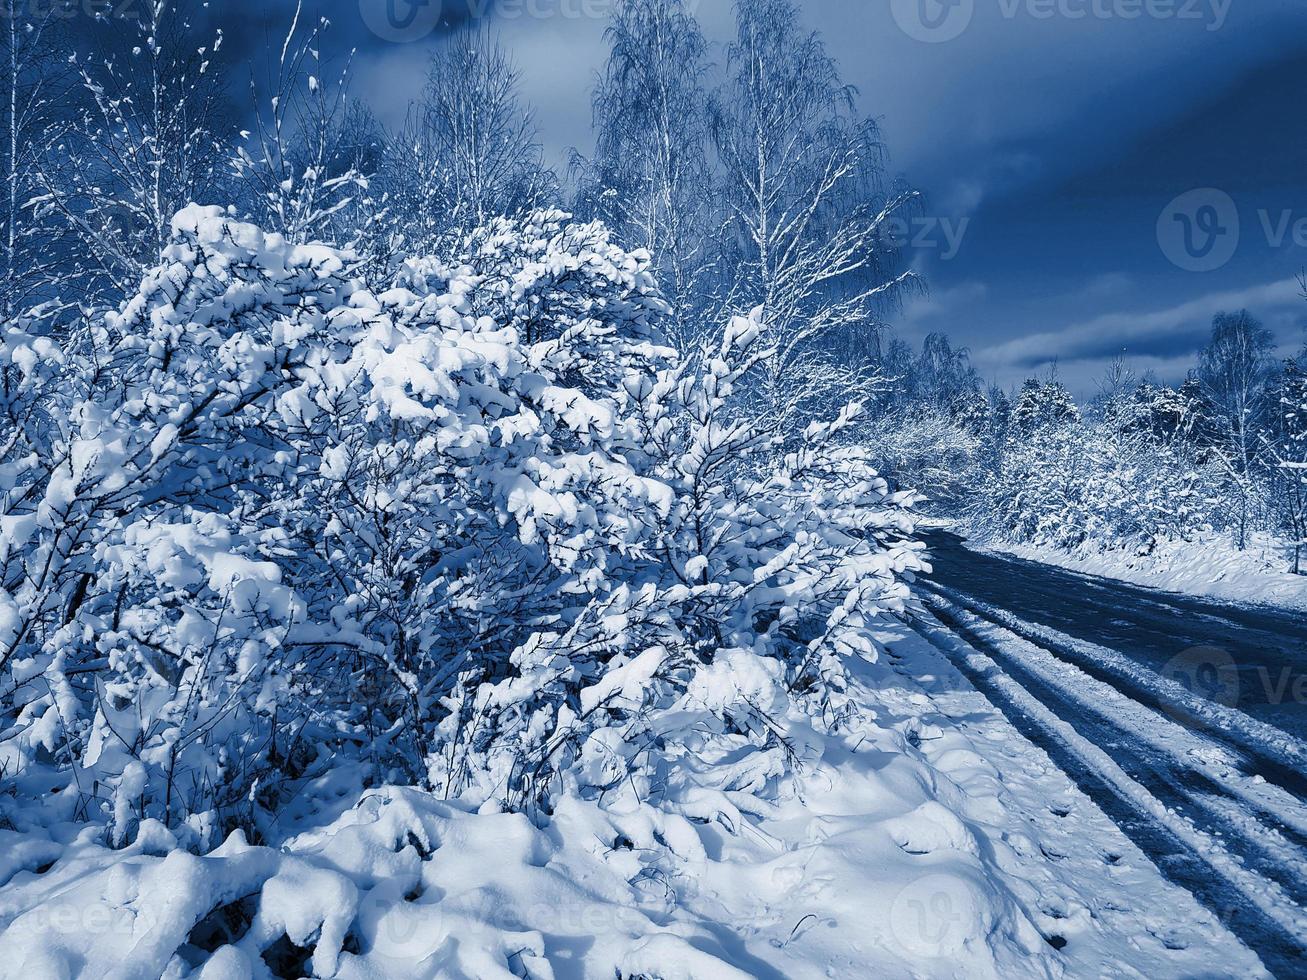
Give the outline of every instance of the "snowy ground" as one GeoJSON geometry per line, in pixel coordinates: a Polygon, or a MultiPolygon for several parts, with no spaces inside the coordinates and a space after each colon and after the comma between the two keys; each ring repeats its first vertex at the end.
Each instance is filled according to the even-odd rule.
{"type": "Polygon", "coordinates": [[[1286,733],[1193,694],[1169,678],[1146,670],[1112,650],[1092,646],[944,590],[931,595],[928,604],[940,622],[924,622],[922,628],[1026,735],[1048,750],[1052,757],[1174,881],[1183,885],[1256,950],[1278,975],[1297,975],[1307,946],[1307,786],[1307,745],[1286,733]]]}
{"type": "Polygon", "coordinates": [[[1193,596],[1203,596],[1232,601],[1264,603],[1307,611],[1307,575],[1294,575],[1287,571],[1290,559],[1282,542],[1257,534],[1246,550],[1240,551],[1230,539],[1218,538],[1191,542],[1165,541],[1150,555],[1137,555],[1125,550],[1098,552],[1070,552],[1028,545],[994,543],[986,546],[992,550],[1085,573],[1193,596]]]}
{"type": "Polygon", "coordinates": [[[791,977],[1258,976],[1265,972],[1255,956],[1186,891],[1169,883],[1136,845],[932,645],[906,627],[886,629],[878,638],[887,651],[881,662],[856,666],[854,695],[864,715],[846,739],[825,741],[790,792],[773,806],[733,811],[718,801],[678,814],[571,799],[548,818],[465,810],[407,790],[362,791],[342,774],[305,792],[307,802],[279,848],[249,847],[237,836],[206,858],[173,851],[164,829],[145,827],[135,845],[115,853],[69,827],[0,830],[0,976],[247,977],[272,961],[282,974],[306,957],[313,975],[351,977],[791,977]]]}

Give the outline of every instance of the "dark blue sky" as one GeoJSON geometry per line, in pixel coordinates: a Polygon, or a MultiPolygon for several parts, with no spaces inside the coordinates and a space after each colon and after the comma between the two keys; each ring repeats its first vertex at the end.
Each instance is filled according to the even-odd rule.
{"type": "MultiPolygon", "coordinates": [[[[928,194],[927,215],[942,223],[921,229],[931,244],[916,257],[931,289],[899,316],[900,331],[911,340],[941,329],[969,347],[984,373],[1007,386],[1058,361],[1059,374],[1084,393],[1107,362],[1123,349],[1137,370],[1153,369],[1168,380],[1182,377],[1218,309],[1246,306],[1274,328],[1286,351],[1303,344],[1307,307],[1293,278],[1307,263],[1307,8],[1303,0],[800,0],[804,16],[825,38],[848,80],[858,87],[862,110],[881,122],[894,169],[928,194]],[[1190,197],[1168,212],[1172,200],[1199,187],[1219,192],[1190,197]],[[1197,237],[1185,243],[1183,222],[1197,222],[1197,237]]],[[[552,161],[560,164],[570,146],[589,146],[590,88],[605,55],[602,36],[611,0],[496,0],[446,0],[444,15],[479,3],[519,62],[552,161]]],[[[395,42],[376,35],[387,0],[307,0],[306,8],[331,14],[336,53],[355,46],[357,87],[387,122],[398,122],[421,84],[438,0],[417,11],[416,40],[395,42]]],[[[281,31],[294,0],[249,5],[213,0],[233,48],[247,50],[281,31]]],[[[710,39],[726,41],[732,29],[729,0],[697,0],[697,13],[710,39]]],[[[410,0],[388,0],[406,14],[410,0]]]]}

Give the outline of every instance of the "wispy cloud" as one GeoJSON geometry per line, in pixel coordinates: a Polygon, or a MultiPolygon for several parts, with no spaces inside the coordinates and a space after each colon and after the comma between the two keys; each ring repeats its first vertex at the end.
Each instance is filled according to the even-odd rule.
{"type": "Polygon", "coordinates": [[[1000,375],[1031,371],[1055,361],[1080,376],[1122,354],[1142,369],[1150,368],[1163,375],[1188,366],[1209,335],[1211,318],[1218,312],[1248,308],[1270,325],[1284,345],[1296,343],[1295,329],[1307,313],[1298,281],[1286,279],[1242,289],[1214,292],[1163,310],[1111,312],[1055,330],[1033,333],[976,351],[976,358],[982,369],[1000,375]]]}

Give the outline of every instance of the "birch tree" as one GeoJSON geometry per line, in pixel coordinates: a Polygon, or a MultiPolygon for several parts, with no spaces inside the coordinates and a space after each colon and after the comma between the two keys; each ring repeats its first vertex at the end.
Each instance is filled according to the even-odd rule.
{"type": "Polygon", "coordinates": [[[736,258],[729,296],[732,307],[764,306],[771,353],[765,367],[765,398],[779,419],[856,382],[848,366],[868,361],[883,306],[914,278],[910,272],[891,274],[895,218],[905,213],[917,195],[907,190],[885,190],[879,136],[874,122],[857,114],[854,90],[841,82],[837,67],[816,35],[803,32],[792,0],[764,0],[736,4],[737,36],[727,55],[728,81],[715,103],[711,127],[724,176],[730,235],[727,243],[736,258]]]}
{"type": "Polygon", "coordinates": [[[1272,392],[1275,425],[1261,438],[1271,460],[1271,487],[1281,526],[1287,531],[1292,552],[1291,569],[1296,574],[1303,574],[1302,551],[1307,545],[1307,347],[1298,356],[1286,360],[1272,392]]]}
{"type": "Polygon", "coordinates": [[[425,123],[421,106],[414,106],[410,110],[402,126],[385,141],[382,179],[390,204],[392,235],[413,254],[435,254],[446,240],[451,228],[454,179],[442,164],[434,135],[425,123]]]}
{"type": "Polygon", "coordinates": [[[533,115],[520,97],[520,74],[499,41],[485,29],[467,28],[448,35],[433,56],[420,109],[430,150],[448,175],[446,206],[449,210],[451,227],[480,226],[493,217],[511,215],[542,202],[555,188],[555,176],[544,166],[533,115]]]}
{"type": "Polygon", "coordinates": [[[28,204],[37,193],[39,169],[44,141],[66,95],[69,74],[64,56],[64,41],[53,14],[29,12],[18,0],[3,0],[3,26],[0,30],[0,70],[3,74],[3,178],[5,183],[3,213],[3,281],[0,285],[0,309],[6,322],[37,301],[50,298],[50,250],[28,204]]]}
{"type": "Polygon", "coordinates": [[[1234,314],[1221,313],[1214,318],[1210,343],[1200,354],[1198,376],[1220,428],[1217,450],[1228,473],[1235,495],[1237,538],[1240,549],[1246,547],[1252,517],[1253,471],[1258,450],[1257,427],[1263,414],[1273,346],[1273,335],[1245,310],[1234,314]]]}
{"type": "Polygon", "coordinates": [[[711,254],[714,184],[710,171],[708,95],[705,88],[708,48],[697,21],[680,0],[627,0],[620,5],[606,34],[610,47],[609,57],[592,99],[596,142],[594,158],[573,161],[582,173],[584,204],[618,233],[626,243],[649,251],[672,310],[670,327],[677,345],[686,349],[701,336],[706,301],[713,288],[711,254]]]}

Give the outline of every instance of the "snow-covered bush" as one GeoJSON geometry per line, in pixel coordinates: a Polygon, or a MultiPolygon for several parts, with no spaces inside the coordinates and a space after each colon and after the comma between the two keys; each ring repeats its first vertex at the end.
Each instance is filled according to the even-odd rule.
{"type": "Polygon", "coordinates": [[[1011,542],[1039,544],[1068,550],[1086,547],[1092,550],[1125,549],[1147,552],[1161,539],[1190,540],[1205,529],[1210,530],[1217,510],[1217,474],[1198,461],[1188,444],[1158,438],[1149,427],[1126,424],[1111,414],[1087,422],[1071,416],[1028,427],[1024,434],[1007,445],[996,466],[978,486],[968,506],[968,517],[981,534],[1011,542]]]}
{"type": "Polygon", "coordinates": [[[898,483],[920,489],[934,512],[953,513],[964,503],[967,494],[983,476],[981,471],[984,443],[977,431],[982,431],[986,420],[970,406],[964,406],[970,417],[956,418],[926,403],[914,403],[874,421],[867,436],[882,472],[890,474],[898,483]]]}
{"type": "Polygon", "coordinates": [[[729,793],[760,791],[802,753],[786,722],[798,710],[836,724],[843,714],[841,658],[871,653],[864,624],[907,594],[899,576],[918,567],[907,494],[891,494],[846,435],[857,408],[806,430],[797,450],[775,459],[773,437],[732,411],[731,391],[759,364],[761,313],[732,321],[720,343],[681,360],[656,341],[664,309],[643,254],[621,250],[602,227],[545,211],[478,230],[454,257],[410,260],[393,289],[374,295],[356,281],[354,256],[325,244],[295,245],[210,207],[179,212],[163,260],[119,312],[82,326],[61,345],[15,327],[2,338],[4,431],[0,467],[0,788],[19,797],[58,789],[46,804],[66,819],[106,819],[111,842],[128,841],[147,817],[171,827],[185,845],[203,849],[235,825],[262,834],[301,782],[344,760],[357,760],[370,782],[403,782],[514,807],[547,801],[559,788],[599,794],[619,784],[684,807],[703,805],[693,774],[715,759],[711,782],[725,809],[729,793]]]}
{"type": "Polygon", "coordinates": [[[1027,379],[1012,409],[1011,421],[1018,431],[1025,435],[1080,421],[1081,414],[1070,393],[1061,383],[1054,380],[1040,382],[1034,379],[1027,379]]]}

